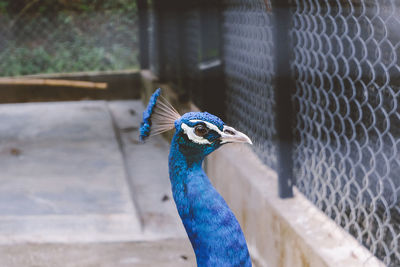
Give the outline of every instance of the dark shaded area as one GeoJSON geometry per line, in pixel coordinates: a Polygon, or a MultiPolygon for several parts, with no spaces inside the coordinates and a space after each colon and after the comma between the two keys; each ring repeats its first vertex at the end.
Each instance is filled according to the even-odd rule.
{"type": "Polygon", "coordinates": [[[166,82],[173,86],[182,101],[192,100],[202,109],[224,118],[225,114],[224,89],[224,81],[222,73],[221,50],[221,1],[190,1],[176,0],[174,1],[153,1],[146,6],[142,1],[138,1],[139,12],[148,28],[147,34],[142,32],[140,41],[141,53],[148,53],[148,57],[142,55],[141,65],[149,67],[161,82],[166,82]]]}
{"type": "Polygon", "coordinates": [[[69,80],[75,80],[97,82],[106,82],[108,86],[107,90],[88,89],[68,87],[35,86],[17,85],[0,85],[0,103],[32,102],[47,101],[61,101],[84,100],[104,100],[127,99],[136,99],[140,98],[141,78],[139,72],[121,71],[122,72],[102,73],[81,73],[61,75],[48,75],[32,76],[39,78],[51,78],[69,80]]]}

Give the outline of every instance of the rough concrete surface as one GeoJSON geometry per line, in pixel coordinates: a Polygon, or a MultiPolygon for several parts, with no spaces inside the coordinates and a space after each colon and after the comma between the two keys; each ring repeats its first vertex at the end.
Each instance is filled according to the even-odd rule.
{"type": "Polygon", "coordinates": [[[124,101],[119,101],[115,102],[110,102],[109,106],[120,133],[120,139],[122,144],[125,161],[134,199],[141,216],[142,221],[144,228],[144,233],[148,236],[156,235],[166,237],[186,237],[186,233],[180,219],[173,200],[168,173],[168,162],[169,144],[160,136],[155,136],[148,139],[144,144],[139,142],[138,138],[139,134],[138,125],[141,123],[143,106],[140,102],[124,101]]]}
{"type": "Polygon", "coordinates": [[[9,239],[25,241],[84,241],[97,240],[101,235],[104,240],[131,238],[139,233],[140,223],[137,217],[135,207],[132,202],[126,178],[122,156],[115,136],[106,102],[67,102],[59,103],[0,105],[0,233],[0,242],[5,242],[9,239]]]}
{"type": "Polygon", "coordinates": [[[80,244],[28,244],[8,246],[0,246],[0,267],[6,267],[72,267],[146,267],[150,266],[159,267],[184,267],[195,266],[195,259],[189,241],[185,240],[176,239],[174,240],[162,240],[155,242],[130,242],[108,243],[80,244]]]}
{"type": "Polygon", "coordinates": [[[195,261],[192,250],[177,214],[171,195],[167,169],[168,144],[161,138],[154,138],[144,145],[137,141],[138,130],[143,106],[139,101],[83,101],[71,102],[0,105],[0,266],[61,266],[193,266],[195,261]]]}

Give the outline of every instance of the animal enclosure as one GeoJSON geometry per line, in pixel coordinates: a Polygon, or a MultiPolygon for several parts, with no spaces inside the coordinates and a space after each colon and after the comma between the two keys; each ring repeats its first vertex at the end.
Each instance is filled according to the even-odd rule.
{"type": "Polygon", "coordinates": [[[400,3],[394,0],[340,1],[267,1],[260,0],[186,1],[145,1],[138,1],[141,27],[141,66],[152,70],[161,80],[172,84],[182,98],[191,98],[201,108],[225,117],[230,124],[249,134],[255,144],[254,149],[264,162],[279,173],[283,198],[290,196],[292,184],[303,194],[388,266],[400,266],[400,139],[400,63],[399,59],[400,25],[400,3]]]}

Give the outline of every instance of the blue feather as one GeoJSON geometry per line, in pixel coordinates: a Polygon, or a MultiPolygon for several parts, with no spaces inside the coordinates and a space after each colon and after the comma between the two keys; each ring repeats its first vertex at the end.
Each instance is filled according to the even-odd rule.
{"type": "Polygon", "coordinates": [[[147,108],[144,110],[143,115],[143,120],[141,124],[140,131],[140,140],[143,141],[150,135],[152,122],[151,121],[151,117],[154,107],[157,102],[157,100],[161,93],[161,89],[159,87],[152,95],[150,98],[147,108]]]}

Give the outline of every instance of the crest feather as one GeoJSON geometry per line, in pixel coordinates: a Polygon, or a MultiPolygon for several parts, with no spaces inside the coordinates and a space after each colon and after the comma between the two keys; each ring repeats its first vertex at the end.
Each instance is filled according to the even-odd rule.
{"type": "Polygon", "coordinates": [[[143,113],[143,121],[140,128],[140,140],[144,141],[148,137],[163,133],[174,128],[175,126],[174,124],[176,120],[180,118],[181,116],[172,106],[161,94],[161,90],[159,87],[153,94],[150,98],[149,102],[147,107],[143,113]]]}

